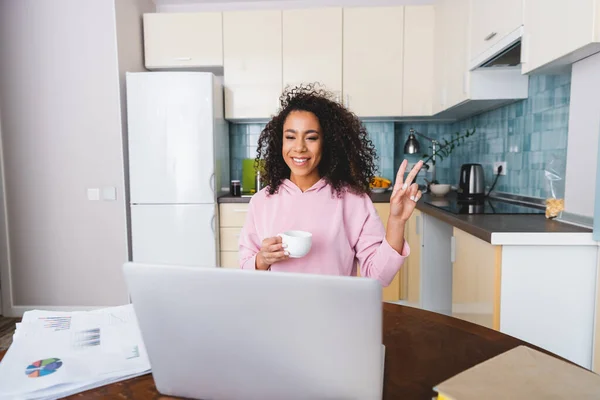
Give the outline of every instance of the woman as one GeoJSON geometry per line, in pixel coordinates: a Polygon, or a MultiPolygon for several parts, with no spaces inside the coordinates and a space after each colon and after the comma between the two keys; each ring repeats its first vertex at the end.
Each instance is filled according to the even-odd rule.
{"type": "Polygon", "coordinates": [[[379,280],[384,287],[389,285],[411,251],[404,239],[405,225],[421,195],[416,184],[411,184],[423,164],[418,162],[404,182],[407,160],[403,162],[398,172],[390,203],[390,213],[386,231],[368,195],[370,191],[369,183],[375,172],[375,150],[359,120],[355,115],[333,100],[329,93],[309,85],[291,89],[283,94],[281,100],[282,109],[266,126],[259,138],[257,159],[263,163],[263,178],[267,186],[252,197],[246,221],[240,237],[239,248],[241,269],[247,269],[300,272],[350,276],[356,275],[356,260],[361,267],[361,275],[379,280]],[[278,234],[288,230],[304,230],[312,233],[312,246],[308,255],[298,259],[290,258],[278,234]]]}

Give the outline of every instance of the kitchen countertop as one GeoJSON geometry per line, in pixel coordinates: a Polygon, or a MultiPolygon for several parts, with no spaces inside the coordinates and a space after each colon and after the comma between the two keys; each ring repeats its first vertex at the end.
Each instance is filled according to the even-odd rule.
{"type": "Polygon", "coordinates": [[[499,245],[519,245],[530,244],[549,245],[573,244],[574,240],[586,245],[591,239],[591,229],[581,227],[547,219],[544,214],[520,214],[516,215],[506,214],[454,214],[425,203],[436,198],[426,193],[417,205],[417,209],[423,212],[492,244],[499,245]]]}
{"type": "MultiPolygon", "coordinates": [[[[417,209],[423,212],[494,245],[597,245],[592,239],[592,230],[587,228],[577,226],[553,220],[546,219],[544,214],[535,215],[521,214],[517,215],[503,214],[476,214],[472,215],[460,214],[454,214],[425,203],[435,197],[425,193],[417,205],[417,209]]],[[[235,197],[227,195],[219,198],[218,203],[246,203],[250,202],[250,197],[235,197]]],[[[374,203],[389,203],[391,192],[381,194],[372,194],[371,198],[374,203]]]]}
{"type": "MultiPolygon", "coordinates": [[[[249,203],[252,196],[235,197],[230,195],[226,195],[218,198],[218,203],[249,203]]],[[[387,203],[390,201],[391,191],[380,194],[374,194],[376,193],[371,194],[371,198],[374,203],[387,203]]]]}

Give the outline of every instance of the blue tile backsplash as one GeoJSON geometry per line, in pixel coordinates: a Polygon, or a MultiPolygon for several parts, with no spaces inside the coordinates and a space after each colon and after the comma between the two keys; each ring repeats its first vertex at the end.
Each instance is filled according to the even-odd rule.
{"type": "MultiPolygon", "coordinates": [[[[502,192],[527,196],[544,198],[546,194],[544,168],[553,159],[560,161],[564,168],[566,157],[571,75],[570,73],[558,75],[539,75],[530,77],[528,99],[517,102],[453,123],[405,123],[397,124],[395,141],[396,151],[396,166],[402,161],[403,146],[410,128],[436,139],[448,138],[452,133],[459,131],[463,133],[476,127],[476,134],[468,139],[461,147],[455,149],[448,159],[437,163],[436,179],[442,183],[457,184],[460,166],[465,163],[479,163],[483,164],[486,180],[486,185],[491,186],[494,178],[493,163],[499,161],[506,161],[507,165],[506,175],[500,177],[495,190],[502,192]]],[[[425,141],[419,141],[425,148],[430,144],[425,141]]],[[[559,171],[564,178],[565,170],[559,171]]]]}
{"type": "MultiPolygon", "coordinates": [[[[454,123],[363,122],[378,153],[378,174],[393,180],[401,162],[406,157],[412,164],[420,159],[419,155],[403,155],[403,148],[410,128],[436,139],[448,138],[453,132],[476,128],[477,132],[451,154],[449,158],[437,163],[436,177],[439,182],[457,184],[460,166],[465,163],[481,163],[484,167],[487,186],[493,182],[493,163],[497,161],[507,161],[506,176],[501,176],[496,187],[498,191],[534,197],[545,197],[544,167],[553,157],[562,162],[564,168],[566,157],[571,77],[569,73],[558,75],[534,75],[529,78],[529,98],[454,123]]],[[[230,124],[231,179],[241,179],[242,159],[255,157],[258,137],[265,124],[230,124]]],[[[429,142],[419,138],[423,152],[430,146],[429,142]]],[[[425,174],[421,173],[418,182],[422,183],[425,174]]]]}
{"type": "MultiPolygon", "coordinates": [[[[231,169],[230,168],[231,179],[241,179],[242,173],[242,160],[246,158],[255,158],[256,156],[258,138],[265,124],[230,124],[230,147],[231,169]]],[[[364,125],[376,149],[378,157],[377,163],[378,167],[378,174],[391,179],[394,175],[394,122],[389,122],[381,123],[365,122],[364,125]]]]}

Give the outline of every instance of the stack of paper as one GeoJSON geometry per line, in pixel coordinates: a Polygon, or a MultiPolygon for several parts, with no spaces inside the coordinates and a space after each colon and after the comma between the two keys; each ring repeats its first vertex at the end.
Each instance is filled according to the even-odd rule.
{"type": "Polygon", "coordinates": [[[481,399],[494,400],[569,399],[600,399],[600,376],[590,371],[568,363],[525,346],[520,346],[497,356],[471,368],[451,378],[434,388],[439,393],[438,400],[477,400],[481,399]]]}
{"type": "Polygon", "coordinates": [[[150,372],[150,365],[132,304],[86,312],[62,312],[36,311],[26,312],[21,323],[17,325],[13,343],[0,364],[0,399],[55,399],[150,372]]]}

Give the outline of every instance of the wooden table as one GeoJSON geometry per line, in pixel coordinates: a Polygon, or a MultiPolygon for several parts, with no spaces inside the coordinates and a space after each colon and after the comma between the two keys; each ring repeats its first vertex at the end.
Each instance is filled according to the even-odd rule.
{"type": "MultiPolygon", "coordinates": [[[[519,345],[523,345],[542,351],[538,348],[507,335],[458,319],[414,308],[385,303],[383,309],[383,342],[386,347],[384,386],[384,399],[425,399],[430,400],[436,395],[432,389],[435,385],[473,366],[519,345]]],[[[161,396],[156,390],[152,376],[149,374],[144,376],[100,388],[69,397],[71,399],[168,399],[172,397],[161,396]]],[[[0,351],[0,359],[5,353],[0,351]]]]}

